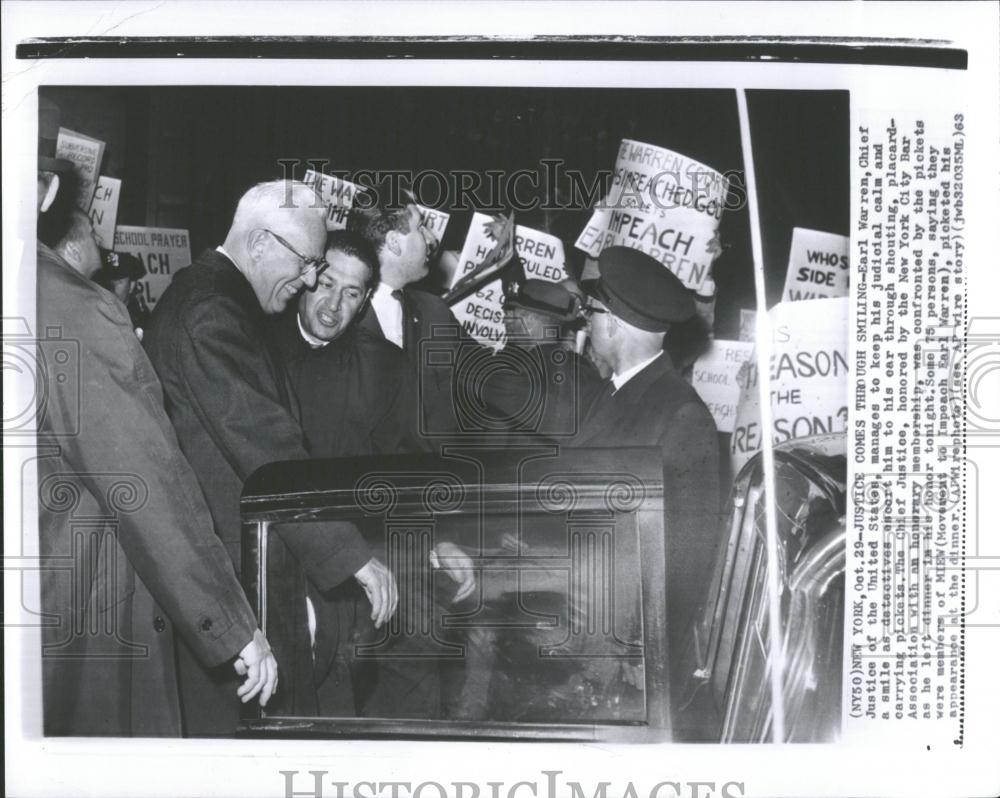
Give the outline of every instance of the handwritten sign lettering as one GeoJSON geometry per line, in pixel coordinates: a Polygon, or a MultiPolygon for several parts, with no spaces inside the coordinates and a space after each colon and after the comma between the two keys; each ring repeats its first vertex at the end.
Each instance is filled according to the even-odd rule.
{"type": "Polygon", "coordinates": [[[711,168],[665,148],[626,139],[621,144],[616,162],[611,192],[594,212],[575,245],[595,259],[608,246],[628,246],[645,252],[676,274],[687,287],[699,290],[710,278],[711,265],[718,252],[717,230],[724,210],[728,186],[728,179],[711,168]]]}
{"type": "Polygon", "coordinates": [[[152,309],[169,284],[177,271],[191,264],[191,257],[188,231],[181,229],[128,226],[117,226],[114,239],[114,251],[132,253],[141,260],[148,273],[139,281],[146,304],[152,309]]]}
{"type": "Polygon", "coordinates": [[[794,228],[785,285],[782,300],[787,301],[848,296],[849,259],[848,254],[850,241],[848,237],[802,228],[794,228]]]}

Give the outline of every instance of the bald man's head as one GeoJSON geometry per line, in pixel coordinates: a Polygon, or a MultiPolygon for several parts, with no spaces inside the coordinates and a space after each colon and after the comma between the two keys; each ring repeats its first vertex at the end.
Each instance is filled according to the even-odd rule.
{"type": "Polygon", "coordinates": [[[279,313],[304,287],[314,287],[318,272],[322,270],[326,236],[326,209],[314,188],[297,181],[279,180],[256,185],[243,195],[238,204],[224,247],[250,283],[265,313],[279,313]]]}

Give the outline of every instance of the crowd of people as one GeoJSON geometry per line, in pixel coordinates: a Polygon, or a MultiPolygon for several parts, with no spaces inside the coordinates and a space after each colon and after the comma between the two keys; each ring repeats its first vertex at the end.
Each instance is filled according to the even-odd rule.
{"type": "MultiPolygon", "coordinates": [[[[126,255],[99,252],[86,214],[66,207],[69,166],[54,157],[43,107],[38,174],[39,239],[37,272],[39,325],[80,343],[80,390],[52,380],[44,394],[38,440],[54,442],[53,455],[39,457],[41,555],[70,564],[44,573],[42,606],[60,622],[45,627],[43,647],[45,733],[56,734],[231,736],[237,729],[241,703],[253,700],[291,714],[437,717],[439,674],[418,656],[381,661],[371,682],[362,685],[345,652],[352,640],[369,639],[398,611],[400,581],[350,521],[281,525],[268,556],[285,570],[287,600],[277,602],[281,623],[268,625],[273,651],[242,591],[240,497],[244,482],[260,466],[277,461],[433,452],[445,441],[501,433],[507,442],[550,440],[568,448],[658,446],[663,452],[670,645],[679,648],[710,566],[719,505],[717,431],[711,415],[664,348],[671,329],[696,315],[695,299],[673,274],[639,250],[611,246],[601,254],[594,283],[524,281],[505,297],[506,346],[497,353],[469,339],[441,296],[419,288],[436,242],[415,203],[353,211],[345,230],[328,231],[324,209],[310,186],[285,180],[254,185],[240,198],[226,238],[176,275],[151,312],[137,304],[128,283],[139,274],[126,255]],[[447,368],[425,354],[430,340],[452,349],[447,368]],[[124,500],[108,481],[129,483],[130,498],[124,500]],[[524,363],[537,363],[540,382],[524,363]]],[[[438,541],[426,566],[447,573],[453,583],[452,603],[466,601],[477,589],[475,562],[459,542],[438,541]]]]}

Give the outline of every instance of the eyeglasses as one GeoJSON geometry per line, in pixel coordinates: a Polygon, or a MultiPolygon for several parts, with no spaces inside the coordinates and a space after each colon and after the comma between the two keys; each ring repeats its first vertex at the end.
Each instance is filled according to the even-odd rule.
{"type": "Polygon", "coordinates": [[[285,239],[270,229],[261,228],[267,233],[274,237],[280,244],[299,258],[305,266],[300,272],[300,277],[306,277],[310,275],[314,272],[318,275],[330,264],[323,258],[319,258],[307,257],[299,252],[285,239]]]}

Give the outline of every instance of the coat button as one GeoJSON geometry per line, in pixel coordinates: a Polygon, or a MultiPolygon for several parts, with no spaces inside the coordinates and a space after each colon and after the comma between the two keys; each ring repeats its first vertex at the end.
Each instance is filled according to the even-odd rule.
{"type": "Polygon", "coordinates": [[[166,628],[166,624],[164,618],[160,616],[156,616],[153,622],[153,626],[154,630],[158,633],[162,633],[166,628]]]}
{"type": "Polygon", "coordinates": [[[200,627],[203,632],[209,632],[212,627],[212,620],[208,618],[204,618],[200,623],[200,627]]]}

